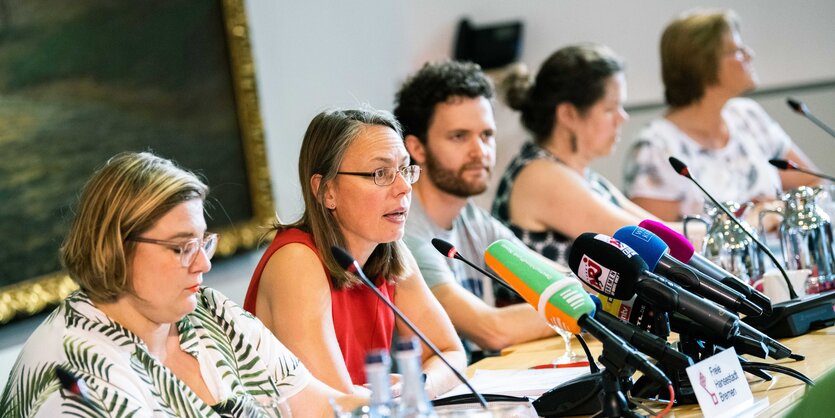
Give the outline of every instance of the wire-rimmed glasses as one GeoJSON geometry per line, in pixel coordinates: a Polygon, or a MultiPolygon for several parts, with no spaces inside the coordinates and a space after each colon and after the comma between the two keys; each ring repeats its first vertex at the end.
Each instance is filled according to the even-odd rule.
{"type": "Polygon", "coordinates": [[[398,173],[410,184],[417,182],[420,176],[421,169],[419,165],[410,165],[402,168],[384,167],[379,168],[371,172],[348,172],[340,171],[336,174],[368,177],[372,177],[376,185],[381,186],[387,186],[393,184],[398,173]]]}
{"type": "Polygon", "coordinates": [[[133,237],[127,239],[136,242],[149,243],[164,246],[173,250],[179,254],[182,267],[189,267],[194,261],[198,253],[198,250],[202,248],[208,259],[211,259],[217,249],[218,234],[214,233],[209,233],[200,238],[195,238],[184,241],[174,241],[160,240],[142,237],[133,237]]]}

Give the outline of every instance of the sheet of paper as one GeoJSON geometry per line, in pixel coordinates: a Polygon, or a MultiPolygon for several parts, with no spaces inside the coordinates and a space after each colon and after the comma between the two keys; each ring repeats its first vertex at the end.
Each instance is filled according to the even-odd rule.
{"type": "MultiPolygon", "coordinates": [[[[533,398],[539,397],[543,393],[567,381],[582,375],[589,374],[589,367],[557,368],[552,369],[520,370],[477,370],[470,382],[479,393],[486,394],[498,394],[516,396],[527,396],[533,398]]],[[[441,398],[468,393],[471,391],[463,383],[441,396],[441,398]]]]}

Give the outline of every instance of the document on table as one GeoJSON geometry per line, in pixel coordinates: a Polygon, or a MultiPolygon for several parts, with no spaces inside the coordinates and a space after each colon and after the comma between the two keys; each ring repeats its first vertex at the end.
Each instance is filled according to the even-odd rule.
{"type": "MultiPolygon", "coordinates": [[[[498,394],[514,396],[525,396],[533,398],[537,398],[543,393],[563,383],[579,376],[589,374],[589,367],[579,367],[544,369],[502,370],[488,370],[480,369],[476,371],[470,381],[473,386],[480,394],[498,394]]],[[[440,398],[470,393],[469,389],[462,384],[443,394],[440,398]]]]}

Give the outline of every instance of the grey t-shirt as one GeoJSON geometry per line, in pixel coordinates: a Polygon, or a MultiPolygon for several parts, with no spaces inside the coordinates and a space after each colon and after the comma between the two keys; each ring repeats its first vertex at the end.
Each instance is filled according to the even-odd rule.
{"type": "Polygon", "coordinates": [[[501,239],[507,239],[524,248],[523,243],[516,238],[513,232],[485,211],[469,201],[454,221],[451,229],[447,230],[436,225],[428,218],[418,198],[414,195],[406,224],[404,241],[414,256],[429,288],[454,281],[490,305],[495,305],[492,280],[459,260],[451,259],[439,253],[430,242],[434,237],[450,242],[463,257],[475,264],[489,270],[484,261],[484,252],[490,244],[501,239]]]}

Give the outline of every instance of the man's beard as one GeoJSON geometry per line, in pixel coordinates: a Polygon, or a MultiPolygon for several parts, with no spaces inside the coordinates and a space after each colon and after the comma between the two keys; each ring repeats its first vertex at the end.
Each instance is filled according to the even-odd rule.
{"type": "MultiPolygon", "coordinates": [[[[468,165],[480,162],[470,162],[459,168],[457,172],[453,170],[442,167],[432,153],[427,150],[426,155],[426,168],[428,176],[438,189],[455,196],[465,198],[481,194],[486,190],[489,182],[469,183],[462,178],[465,170],[468,165]]],[[[489,176],[491,171],[491,167],[485,167],[489,176]]]]}

